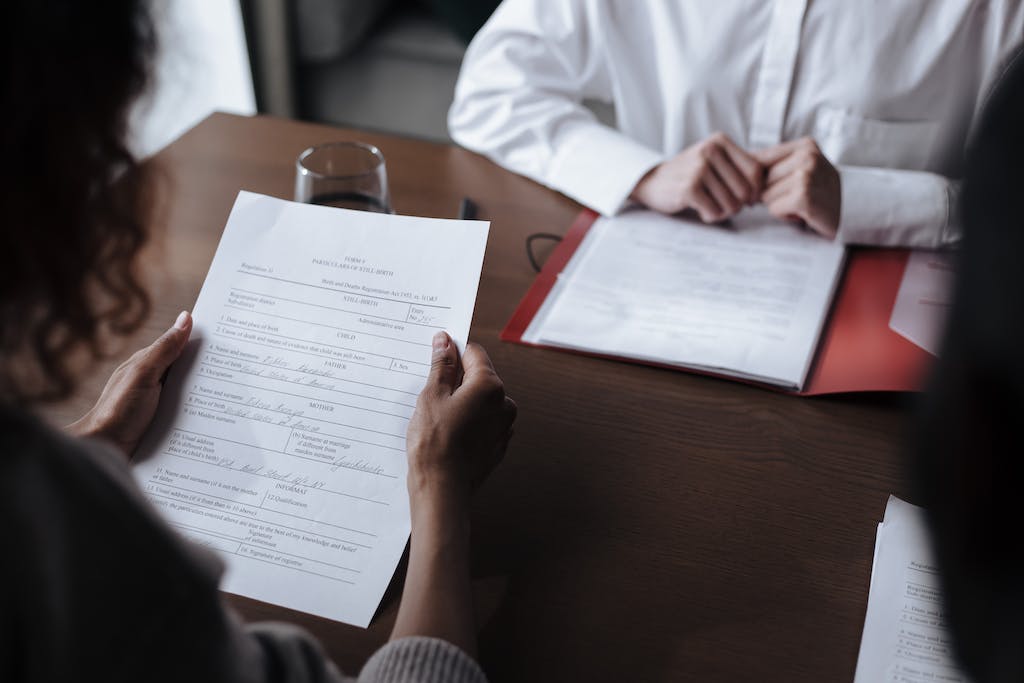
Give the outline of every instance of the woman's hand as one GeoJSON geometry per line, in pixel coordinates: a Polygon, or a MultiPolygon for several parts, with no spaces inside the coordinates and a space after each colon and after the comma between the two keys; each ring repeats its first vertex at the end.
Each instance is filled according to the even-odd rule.
{"type": "Polygon", "coordinates": [[[165,374],[172,363],[179,357],[187,342],[192,328],[192,319],[188,312],[181,312],[172,327],[151,344],[135,353],[115,370],[94,407],[83,417],[67,427],[67,431],[76,436],[98,437],[113,443],[130,458],[155,414],[165,374]]]}
{"type": "Polygon", "coordinates": [[[824,155],[813,138],[805,137],[756,152],[757,159],[767,168],[767,185],[761,199],[773,215],[782,219],[802,223],[826,238],[833,239],[837,234],[841,213],[841,179],[838,171],[824,155]]]}
{"type": "Polygon", "coordinates": [[[703,221],[709,223],[725,220],[760,198],[765,169],[758,160],[735,144],[729,137],[721,133],[716,133],[684,150],[653,169],[640,180],[632,193],[631,198],[658,212],[670,215],[689,209],[695,210],[703,221]]]}
{"type": "Polygon", "coordinates": [[[407,432],[408,474],[412,529],[408,572],[392,639],[413,636],[427,636],[448,640],[472,656],[475,652],[476,640],[469,571],[468,499],[471,492],[503,457],[516,415],[516,404],[505,395],[503,386],[483,348],[470,343],[460,365],[457,351],[447,334],[440,332],[434,337],[432,364],[427,383],[420,395],[407,432]]]}
{"type": "Polygon", "coordinates": [[[422,498],[439,495],[465,502],[475,486],[479,484],[504,455],[516,415],[516,405],[504,392],[503,385],[484,350],[476,344],[469,344],[460,366],[458,351],[446,333],[440,331],[434,338],[431,370],[426,385],[420,395],[407,432],[407,449],[409,465],[408,485],[413,506],[422,498]]]}

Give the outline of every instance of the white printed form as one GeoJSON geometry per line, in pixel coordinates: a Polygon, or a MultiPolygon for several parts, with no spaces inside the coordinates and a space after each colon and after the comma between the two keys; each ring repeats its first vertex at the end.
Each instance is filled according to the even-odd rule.
{"type": "Polygon", "coordinates": [[[844,261],[844,246],[771,218],[765,211],[751,208],[734,217],[731,227],[712,226],[645,211],[631,211],[614,218],[601,218],[595,222],[523,336],[524,341],[591,351],[728,374],[799,389],[804,384],[844,261]]]}
{"type": "Polygon", "coordinates": [[[967,683],[968,679],[956,667],[936,566],[922,509],[890,496],[883,521],[878,527],[866,617],[854,683],[967,683]]]}
{"type": "Polygon", "coordinates": [[[909,257],[889,322],[890,328],[899,334],[930,353],[937,356],[948,314],[951,307],[955,272],[955,254],[951,252],[915,251],[909,257]]]}
{"type": "Polygon", "coordinates": [[[403,553],[410,527],[406,482],[405,433],[429,369],[432,335],[446,329],[461,349],[468,336],[488,230],[488,223],[393,216],[299,204],[244,192],[239,194],[194,310],[195,329],[185,356],[173,366],[154,425],[137,456],[136,477],[150,499],[183,534],[218,551],[228,565],[223,590],[360,626],[368,625],[403,553]]]}

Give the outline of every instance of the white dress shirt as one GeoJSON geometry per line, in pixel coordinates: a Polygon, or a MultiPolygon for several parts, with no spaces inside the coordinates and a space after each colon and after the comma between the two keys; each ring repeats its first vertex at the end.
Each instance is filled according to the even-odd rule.
{"type": "Polygon", "coordinates": [[[812,135],[841,178],[840,239],[850,243],[935,247],[958,239],[954,208],[965,140],[984,93],[1024,33],[1024,0],[505,0],[472,42],[466,54],[448,122],[453,139],[608,216],[621,210],[638,181],[655,165],[719,130],[749,150],[812,135]],[[614,103],[617,129],[602,125],[582,103],[585,98],[614,103]]]}

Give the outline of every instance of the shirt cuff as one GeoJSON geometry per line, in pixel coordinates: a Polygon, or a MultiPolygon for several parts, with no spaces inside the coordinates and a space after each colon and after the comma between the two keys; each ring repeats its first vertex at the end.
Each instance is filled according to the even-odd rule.
{"type": "Polygon", "coordinates": [[[840,166],[841,194],[841,211],[838,238],[842,243],[881,246],[898,246],[924,248],[935,248],[956,242],[960,236],[953,219],[954,183],[944,177],[928,172],[845,166],[840,166]]]}
{"type": "Polygon", "coordinates": [[[579,125],[562,135],[545,183],[605,216],[615,215],[624,207],[631,193],[642,177],[664,159],[661,154],[610,128],[598,124],[579,125]]]}
{"type": "Polygon", "coordinates": [[[366,663],[357,680],[361,683],[487,683],[487,678],[475,660],[456,646],[442,639],[415,636],[398,639],[387,644],[376,652],[366,663]]]}

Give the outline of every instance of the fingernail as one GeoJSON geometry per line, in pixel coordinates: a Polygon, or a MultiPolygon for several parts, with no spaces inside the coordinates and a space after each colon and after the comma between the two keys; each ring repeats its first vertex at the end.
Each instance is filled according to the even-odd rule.
{"type": "Polygon", "coordinates": [[[432,343],[432,347],[435,352],[445,351],[448,347],[449,343],[449,338],[446,332],[440,331],[433,336],[432,343]]]}
{"type": "Polygon", "coordinates": [[[180,330],[185,329],[188,320],[190,315],[188,311],[181,311],[177,317],[173,326],[176,329],[180,330]]]}

